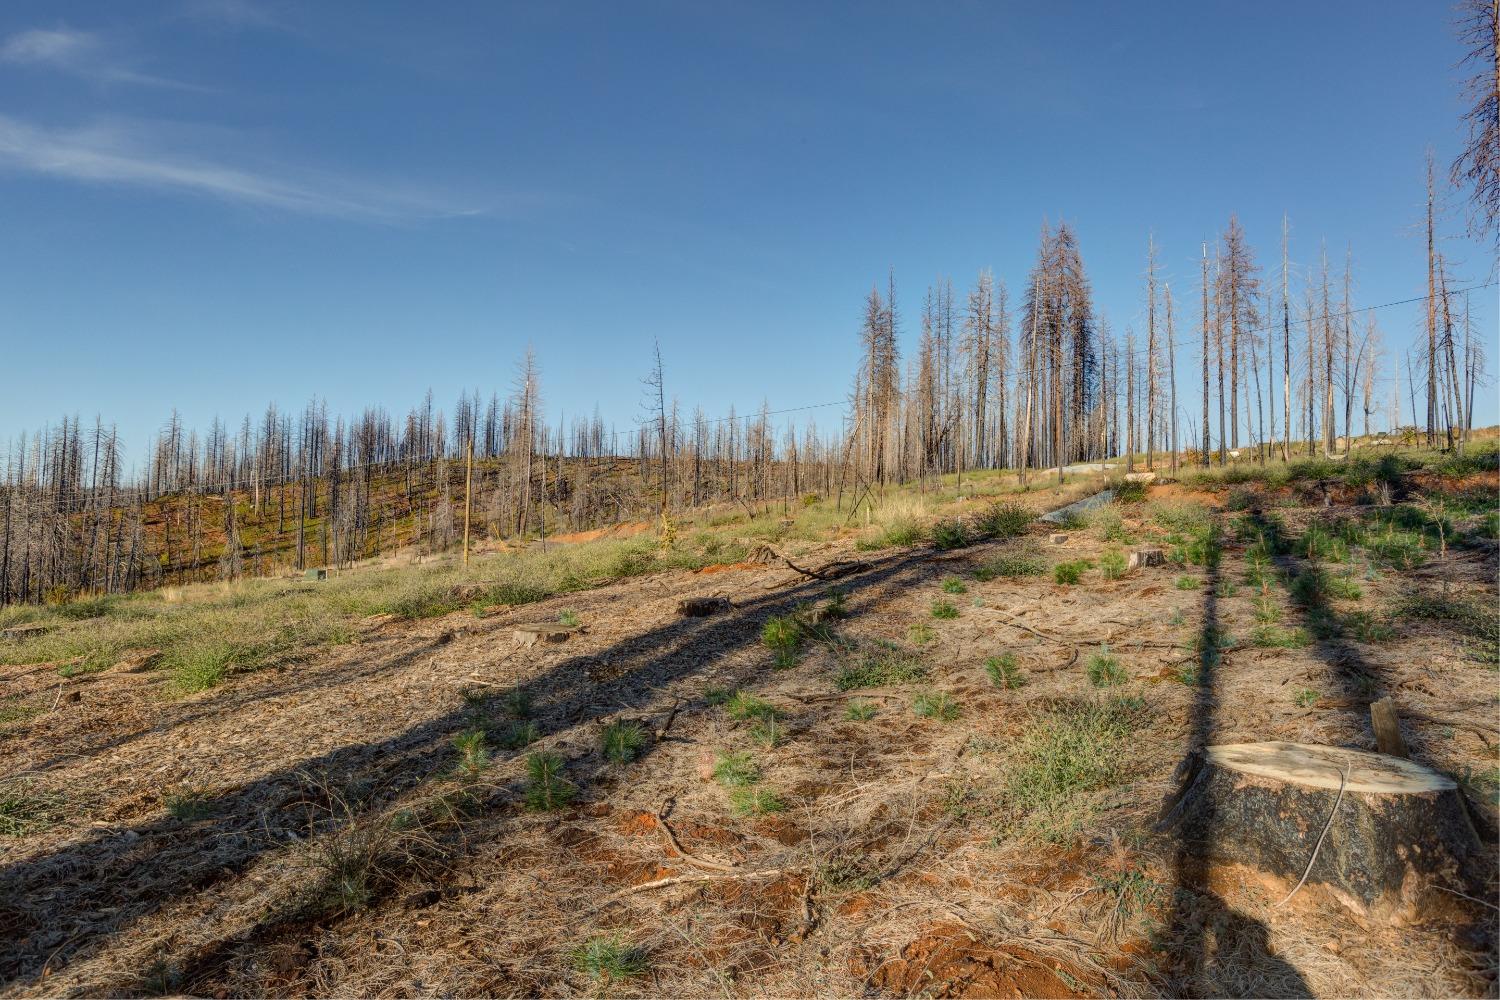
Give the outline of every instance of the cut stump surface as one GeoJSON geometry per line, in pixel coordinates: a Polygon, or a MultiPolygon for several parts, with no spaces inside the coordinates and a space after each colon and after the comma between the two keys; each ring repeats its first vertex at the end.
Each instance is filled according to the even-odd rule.
{"type": "Polygon", "coordinates": [[[1189,851],[1213,860],[1247,865],[1295,885],[1306,874],[1307,885],[1320,885],[1355,913],[1400,922],[1415,919],[1434,896],[1433,887],[1481,895],[1480,846],[1453,780],[1413,761],[1345,748],[1281,742],[1210,746],[1193,757],[1183,789],[1170,805],[1166,818],[1189,851]]]}

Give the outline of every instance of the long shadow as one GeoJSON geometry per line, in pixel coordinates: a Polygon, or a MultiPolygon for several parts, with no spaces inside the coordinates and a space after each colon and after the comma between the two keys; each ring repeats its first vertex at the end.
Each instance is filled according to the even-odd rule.
{"type": "Polygon", "coordinates": [[[1330,603],[1326,571],[1317,561],[1298,556],[1293,549],[1294,543],[1279,520],[1257,506],[1248,511],[1249,522],[1256,528],[1269,552],[1271,562],[1288,586],[1291,604],[1314,639],[1313,652],[1330,668],[1329,679],[1343,698],[1340,707],[1365,733],[1370,749],[1375,747],[1367,706],[1387,693],[1388,679],[1385,668],[1368,660],[1348,638],[1348,628],[1330,603]]]}
{"type": "MultiPolygon", "coordinates": [[[[117,935],[181,897],[236,875],[260,857],[313,830],[328,829],[388,804],[412,788],[443,773],[454,760],[451,737],[474,722],[466,706],[374,743],[352,745],[298,763],[199,803],[202,819],[190,823],[165,816],[126,830],[97,831],[57,849],[0,869],[0,988],[13,988],[95,952],[117,935]],[[351,814],[335,819],[329,791],[352,805],[351,814]]],[[[519,687],[535,701],[536,718],[553,735],[603,715],[646,707],[665,687],[710,667],[726,656],[756,643],[761,622],[827,591],[829,583],[811,579],[750,600],[715,618],[682,618],[599,651],[567,658],[519,687]],[[602,684],[591,679],[588,668],[606,660],[618,674],[602,684]]],[[[886,558],[864,573],[837,582],[847,594],[850,619],[869,613],[879,589],[903,586],[910,577],[930,573],[924,566],[931,552],[920,550],[886,558]]],[[[603,768],[592,750],[570,762],[570,776],[586,786],[589,775],[603,768]]],[[[733,680],[738,685],[753,683],[762,668],[746,665],[733,680]]],[[[499,789],[494,799],[509,801],[520,792],[515,784],[499,789]]],[[[683,707],[688,713],[707,709],[702,701],[683,707]]]]}
{"type": "MultiPolygon", "coordinates": [[[[1270,953],[1268,930],[1262,923],[1233,909],[1210,885],[1210,864],[1206,843],[1189,840],[1181,826],[1177,826],[1173,851],[1174,888],[1166,938],[1174,965],[1166,978],[1177,996],[1211,996],[1211,986],[1220,983],[1225,995],[1237,994],[1231,983],[1275,983],[1286,997],[1312,997],[1311,989],[1294,967],[1270,953]]],[[[1197,682],[1190,711],[1188,743],[1176,775],[1185,785],[1193,773],[1197,755],[1211,743],[1219,726],[1219,679],[1224,633],[1219,616],[1218,599],[1222,576],[1222,552],[1216,523],[1208,554],[1203,602],[1203,620],[1198,639],[1197,682]]],[[[1211,804],[1207,804],[1201,829],[1210,840],[1217,823],[1211,804]]]]}
{"type": "MultiPolygon", "coordinates": [[[[306,675],[296,674],[288,684],[286,675],[261,674],[259,686],[253,689],[224,691],[191,704],[167,718],[149,725],[108,737],[79,748],[73,748],[25,768],[26,774],[39,774],[58,767],[75,764],[130,745],[153,734],[189,726],[204,719],[248,707],[268,699],[311,694],[328,688],[375,680],[397,671],[446,644],[447,638],[437,638],[391,656],[373,658],[359,665],[347,665],[306,675]]],[[[285,665],[287,669],[295,669],[296,662],[285,665]]]]}

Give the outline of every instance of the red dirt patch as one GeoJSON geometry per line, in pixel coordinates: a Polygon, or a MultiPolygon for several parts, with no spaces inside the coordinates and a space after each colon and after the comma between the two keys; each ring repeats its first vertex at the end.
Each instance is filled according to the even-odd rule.
{"type": "Polygon", "coordinates": [[[579,862],[605,875],[613,881],[631,886],[679,874],[679,870],[662,863],[665,859],[644,859],[602,845],[597,835],[581,827],[569,826],[558,830],[554,836],[564,846],[568,848],[579,862]]]}
{"type": "Polygon", "coordinates": [[[1178,483],[1153,484],[1149,492],[1151,499],[1166,499],[1196,502],[1215,508],[1221,507],[1224,499],[1219,493],[1191,488],[1178,483]]]}
{"type": "Polygon", "coordinates": [[[753,826],[757,833],[774,839],[785,846],[795,846],[805,841],[808,837],[808,832],[793,822],[783,817],[771,816],[760,820],[753,826]]]}
{"type": "Polygon", "coordinates": [[[603,538],[627,538],[652,530],[653,522],[643,521],[626,523],[603,528],[562,534],[551,537],[547,540],[554,543],[569,544],[593,541],[603,538]]]}
{"type": "Polygon", "coordinates": [[[937,923],[901,950],[899,957],[879,964],[869,982],[887,991],[903,996],[1020,998],[1025,997],[1081,997],[1090,995],[1098,984],[1091,982],[1092,977],[1057,959],[1044,957],[1019,946],[992,947],[983,943],[978,936],[958,923],[937,923]]]}

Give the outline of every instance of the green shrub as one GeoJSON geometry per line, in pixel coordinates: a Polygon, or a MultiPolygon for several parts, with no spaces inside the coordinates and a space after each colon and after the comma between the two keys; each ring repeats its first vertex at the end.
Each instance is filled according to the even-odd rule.
{"type": "Polygon", "coordinates": [[[540,729],[534,721],[512,721],[506,725],[499,735],[498,742],[502,749],[513,751],[525,748],[540,739],[542,734],[540,729]]]}
{"type": "Polygon", "coordinates": [[[1177,589],[1186,591],[1195,590],[1201,587],[1202,581],[1198,578],[1184,575],[1176,578],[1175,585],[1177,589]]]}
{"type": "Polygon", "coordinates": [[[1114,493],[1113,502],[1118,504],[1137,503],[1145,500],[1148,493],[1147,483],[1122,479],[1111,484],[1114,493]]]}
{"type": "Polygon", "coordinates": [[[471,728],[455,735],[452,742],[459,755],[455,770],[460,777],[469,780],[475,779],[490,764],[490,755],[486,743],[486,735],[484,730],[479,728],[471,728]]]}
{"type": "Polygon", "coordinates": [[[625,764],[635,759],[646,745],[647,737],[644,729],[638,722],[621,720],[612,722],[603,728],[601,735],[601,750],[606,760],[616,764],[625,764]]]}
{"type": "Polygon", "coordinates": [[[1294,698],[1294,703],[1299,707],[1304,708],[1311,707],[1320,699],[1321,695],[1315,690],[1305,688],[1298,691],[1294,698]]]}
{"type": "Polygon", "coordinates": [[[941,586],[943,591],[946,593],[959,595],[967,593],[968,589],[965,583],[957,577],[948,577],[943,580],[941,586]]]}
{"type": "Polygon", "coordinates": [[[564,808],[577,796],[577,788],[561,776],[565,766],[563,758],[555,752],[545,751],[527,755],[526,762],[528,780],[524,792],[524,799],[527,809],[534,811],[549,811],[564,808]]]}
{"type": "Polygon", "coordinates": [[[969,544],[968,532],[962,521],[955,519],[945,519],[937,523],[932,530],[932,537],[933,543],[939,550],[950,550],[964,547],[969,544]]]}
{"type": "Polygon", "coordinates": [[[908,637],[911,642],[921,645],[931,642],[935,638],[935,634],[930,625],[922,622],[917,622],[908,627],[908,637]]]}
{"type": "Polygon", "coordinates": [[[1119,550],[1109,549],[1100,556],[1099,565],[1103,577],[1107,580],[1114,580],[1124,576],[1128,565],[1127,557],[1119,550]]]}
{"type": "Polygon", "coordinates": [[[863,699],[851,699],[845,708],[844,717],[847,721],[867,721],[873,718],[877,713],[877,708],[874,703],[863,699]]]}
{"type": "Polygon", "coordinates": [[[798,622],[791,616],[777,616],[769,619],[762,628],[761,640],[768,648],[778,652],[795,649],[802,639],[802,630],[798,622]]]}
{"type": "Polygon", "coordinates": [[[1061,515],[1058,525],[1063,531],[1079,531],[1085,529],[1091,524],[1093,515],[1091,512],[1082,510],[1071,510],[1061,515]]]}
{"type": "Polygon", "coordinates": [[[191,822],[206,818],[213,812],[213,800],[209,794],[199,789],[183,789],[163,794],[163,803],[169,815],[180,821],[191,822]]]}
{"type": "Polygon", "coordinates": [[[932,617],[936,619],[947,620],[959,618],[959,610],[952,602],[940,599],[932,602],[930,610],[932,617]]]}
{"type": "Polygon", "coordinates": [[[1327,576],[1324,581],[1324,589],[1328,596],[1349,600],[1360,600],[1364,593],[1358,583],[1349,576],[1343,575],[1327,576]]]}
{"type": "Polygon", "coordinates": [[[1057,563],[1053,569],[1054,582],[1059,585],[1074,585],[1080,582],[1084,573],[1092,566],[1092,561],[1085,559],[1076,560],[1057,563]]]}
{"type": "Polygon", "coordinates": [[[1035,516],[1030,509],[1014,502],[1004,503],[998,502],[990,505],[978,519],[977,526],[982,534],[992,538],[1004,539],[1025,535],[1035,516]]]}
{"type": "Polygon", "coordinates": [[[1280,606],[1269,593],[1263,593],[1254,599],[1255,617],[1257,622],[1263,624],[1272,624],[1280,621],[1281,615],[1280,606]]]}

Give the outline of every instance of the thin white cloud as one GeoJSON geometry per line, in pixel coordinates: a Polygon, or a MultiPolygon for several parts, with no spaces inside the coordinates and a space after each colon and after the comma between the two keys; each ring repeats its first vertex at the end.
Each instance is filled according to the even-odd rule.
{"type": "Polygon", "coordinates": [[[48,69],[107,83],[121,83],[186,90],[203,91],[202,87],[136,71],[97,34],[63,27],[48,29],[30,29],[16,33],[0,43],[0,64],[48,69]]]}
{"type": "Polygon", "coordinates": [[[90,33],[65,29],[32,29],[10,36],[0,47],[0,61],[25,65],[47,64],[68,67],[74,65],[99,47],[98,37],[90,33]]]}
{"type": "Polygon", "coordinates": [[[266,29],[283,27],[282,21],[263,6],[250,0],[186,0],[182,8],[185,16],[196,21],[222,25],[233,28],[259,28],[266,29]]]}
{"type": "Polygon", "coordinates": [[[389,222],[485,213],[483,209],[441,203],[409,191],[342,178],[320,177],[303,172],[254,170],[153,146],[150,123],[106,123],[79,129],[48,129],[0,114],[0,168],[90,183],[125,185],[195,194],[238,203],[261,206],[297,213],[389,222]]]}

